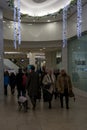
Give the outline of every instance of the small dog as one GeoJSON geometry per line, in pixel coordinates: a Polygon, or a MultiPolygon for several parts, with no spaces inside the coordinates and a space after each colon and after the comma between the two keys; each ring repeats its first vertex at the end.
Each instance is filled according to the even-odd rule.
{"type": "Polygon", "coordinates": [[[20,111],[21,111],[23,107],[25,113],[26,111],[27,113],[28,107],[28,102],[27,98],[23,96],[19,96],[18,100],[19,110],[20,111]]]}

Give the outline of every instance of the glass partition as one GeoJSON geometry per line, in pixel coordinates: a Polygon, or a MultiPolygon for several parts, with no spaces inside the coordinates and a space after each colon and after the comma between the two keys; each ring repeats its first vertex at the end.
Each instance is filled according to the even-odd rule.
{"type": "Polygon", "coordinates": [[[68,46],[68,67],[69,71],[68,69],[70,76],[71,74],[72,80],[72,81],[75,87],[77,87],[82,90],[87,91],[87,35],[86,35],[84,36],[83,36],[79,39],[70,40],[68,46]]]}

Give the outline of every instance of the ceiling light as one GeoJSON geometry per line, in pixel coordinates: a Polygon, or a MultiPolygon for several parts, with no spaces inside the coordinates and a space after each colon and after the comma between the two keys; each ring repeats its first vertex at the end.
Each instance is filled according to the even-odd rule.
{"type": "Polygon", "coordinates": [[[4,54],[22,54],[22,52],[4,52],[4,54]]]}
{"type": "Polygon", "coordinates": [[[35,22],[35,19],[32,21],[35,22]]]}
{"type": "Polygon", "coordinates": [[[50,22],[52,20],[47,20],[47,22],[50,22]]]}
{"type": "Polygon", "coordinates": [[[33,25],[31,23],[27,25],[33,25]]]}
{"type": "Polygon", "coordinates": [[[42,51],[42,49],[39,50],[42,51]]]}
{"type": "Polygon", "coordinates": [[[3,23],[6,23],[6,21],[3,21],[3,23]]]}

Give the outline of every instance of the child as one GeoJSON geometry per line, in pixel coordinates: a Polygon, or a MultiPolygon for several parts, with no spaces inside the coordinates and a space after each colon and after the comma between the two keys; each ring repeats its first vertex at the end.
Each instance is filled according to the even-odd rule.
{"type": "Polygon", "coordinates": [[[22,108],[23,107],[24,108],[24,112],[27,112],[28,108],[28,101],[26,97],[24,96],[19,96],[18,100],[19,110],[19,112],[22,108]]]}

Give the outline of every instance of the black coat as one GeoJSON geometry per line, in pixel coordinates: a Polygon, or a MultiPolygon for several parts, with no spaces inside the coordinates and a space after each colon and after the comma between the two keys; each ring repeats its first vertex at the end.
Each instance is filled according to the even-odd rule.
{"type": "Polygon", "coordinates": [[[27,81],[28,79],[27,84],[27,88],[29,96],[34,96],[38,97],[38,94],[40,90],[39,81],[39,77],[38,73],[34,72],[30,72],[32,73],[29,73],[28,77],[27,81]]]}
{"type": "Polygon", "coordinates": [[[20,89],[22,89],[23,85],[22,84],[23,78],[22,80],[23,73],[18,73],[16,76],[16,83],[18,91],[20,89]]]}

